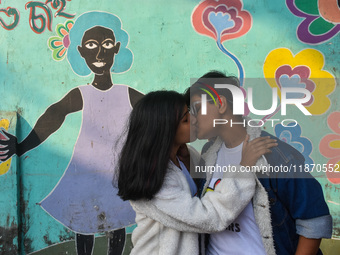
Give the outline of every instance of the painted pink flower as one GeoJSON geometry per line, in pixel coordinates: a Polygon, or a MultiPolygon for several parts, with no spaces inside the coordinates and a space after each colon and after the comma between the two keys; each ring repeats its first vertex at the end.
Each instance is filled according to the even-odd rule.
{"type": "Polygon", "coordinates": [[[320,142],[319,147],[320,153],[325,157],[329,159],[327,163],[328,167],[326,174],[329,181],[335,184],[340,184],[340,112],[333,112],[328,116],[327,121],[329,128],[336,134],[329,134],[323,137],[320,142]]]}
{"type": "Polygon", "coordinates": [[[232,39],[237,38],[246,34],[250,30],[252,23],[252,18],[250,14],[246,11],[242,9],[243,5],[240,0],[207,0],[202,2],[197,6],[193,12],[192,17],[192,23],[195,30],[199,33],[210,37],[217,41],[221,42],[232,39]]]}

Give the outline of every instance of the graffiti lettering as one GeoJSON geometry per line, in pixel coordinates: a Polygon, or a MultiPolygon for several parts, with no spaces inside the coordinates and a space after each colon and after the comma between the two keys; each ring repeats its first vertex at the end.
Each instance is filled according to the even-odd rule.
{"type": "Polygon", "coordinates": [[[28,2],[25,7],[26,11],[29,7],[30,9],[29,23],[31,28],[34,32],[39,34],[45,31],[46,25],[47,22],[47,26],[48,30],[52,31],[52,13],[49,7],[43,3],[41,2],[28,2]],[[46,16],[43,14],[36,14],[36,8],[40,8],[45,12],[46,16]],[[40,28],[37,24],[37,20],[40,20],[40,28]]]}
{"type": "MultiPolygon", "coordinates": [[[[75,14],[70,14],[65,12],[66,5],[67,1],[72,1],[70,0],[46,0],[46,2],[30,1],[25,4],[25,10],[29,9],[30,13],[29,18],[29,24],[33,32],[40,34],[44,32],[46,28],[52,32],[52,28],[53,14],[52,9],[56,10],[53,17],[63,17],[69,19],[75,18],[75,14]],[[39,14],[38,11],[43,12],[39,14]],[[50,4],[51,8],[47,5],[50,4]]],[[[0,25],[7,30],[11,30],[17,27],[19,23],[20,17],[20,13],[17,8],[8,7],[6,8],[0,8],[0,14],[5,13],[7,17],[13,17],[14,20],[11,22],[5,22],[5,20],[0,17],[0,25]]],[[[2,1],[0,0],[0,5],[2,1]]]]}
{"type": "Polygon", "coordinates": [[[11,30],[15,28],[18,25],[20,17],[19,12],[16,8],[7,7],[9,8],[5,9],[0,9],[0,13],[4,13],[9,17],[14,16],[14,21],[12,23],[8,24],[0,17],[0,25],[7,30],[11,30]]]}
{"type": "Polygon", "coordinates": [[[75,17],[75,15],[66,13],[64,11],[66,7],[66,1],[72,1],[70,0],[47,0],[46,3],[47,4],[51,3],[52,8],[54,9],[58,9],[54,16],[56,17],[59,16],[66,18],[71,19],[75,17]]]}

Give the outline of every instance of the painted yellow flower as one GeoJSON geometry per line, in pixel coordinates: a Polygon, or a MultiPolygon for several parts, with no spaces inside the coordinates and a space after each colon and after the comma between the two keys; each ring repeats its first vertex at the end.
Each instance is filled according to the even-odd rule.
{"type": "MultiPolygon", "coordinates": [[[[323,70],[324,65],[325,63],[323,54],[319,51],[314,49],[306,49],[301,51],[295,55],[287,48],[279,48],[270,52],[267,56],[263,67],[264,75],[269,85],[273,88],[278,88],[278,94],[281,99],[281,93],[280,89],[284,87],[293,87],[304,88],[308,90],[312,93],[312,98],[307,103],[303,104],[310,113],[314,115],[319,115],[324,113],[329,109],[331,102],[328,96],[335,90],[336,82],[334,77],[330,72],[323,70]]],[[[294,93],[290,94],[290,98],[302,98],[303,94],[294,93]]]]}
{"type": "MultiPolygon", "coordinates": [[[[7,173],[10,167],[12,158],[9,159],[3,162],[0,159],[0,175],[7,173]]],[[[8,130],[9,126],[10,123],[8,119],[1,119],[0,122],[0,128],[5,128],[3,129],[8,130]]],[[[2,137],[1,133],[0,135],[0,139],[5,139],[5,137],[2,137]]]]}

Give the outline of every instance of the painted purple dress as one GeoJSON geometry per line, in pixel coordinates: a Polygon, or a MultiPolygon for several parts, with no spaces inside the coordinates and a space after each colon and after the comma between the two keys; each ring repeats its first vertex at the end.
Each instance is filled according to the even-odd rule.
{"type": "Polygon", "coordinates": [[[82,123],[78,139],[75,145],[72,158],[64,174],[51,192],[41,203],[42,208],[58,221],[68,228],[75,232],[85,234],[91,234],[108,231],[135,223],[135,214],[128,201],[122,201],[117,195],[118,189],[112,185],[112,180],[114,176],[118,153],[121,149],[123,140],[121,136],[126,127],[126,122],[132,108],[130,104],[128,90],[128,86],[122,85],[115,85],[108,90],[104,91],[99,90],[91,85],[79,86],[83,100],[83,112],[82,123]]]}

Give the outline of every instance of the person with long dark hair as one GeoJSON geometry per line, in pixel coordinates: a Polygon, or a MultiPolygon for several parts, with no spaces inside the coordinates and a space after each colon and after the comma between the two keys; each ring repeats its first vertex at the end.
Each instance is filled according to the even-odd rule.
{"type": "MultiPolygon", "coordinates": [[[[129,200],[136,213],[136,220],[137,226],[132,234],[133,247],[131,254],[143,255],[162,254],[176,255],[199,254],[198,233],[206,233],[224,230],[238,216],[253,197],[255,189],[254,173],[245,173],[246,176],[222,179],[213,192],[207,192],[203,198],[199,199],[195,194],[197,189],[185,166],[176,155],[180,146],[190,141],[190,116],[184,96],[174,91],[156,91],[146,95],[136,104],[131,113],[128,125],[127,137],[121,153],[118,165],[118,195],[124,200],[129,200]]],[[[261,138],[248,142],[247,137],[243,149],[243,158],[238,168],[253,165],[262,154],[270,152],[269,148],[275,146],[274,140],[267,138],[261,138]]],[[[196,133],[193,129],[191,133],[196,133]]]]}

